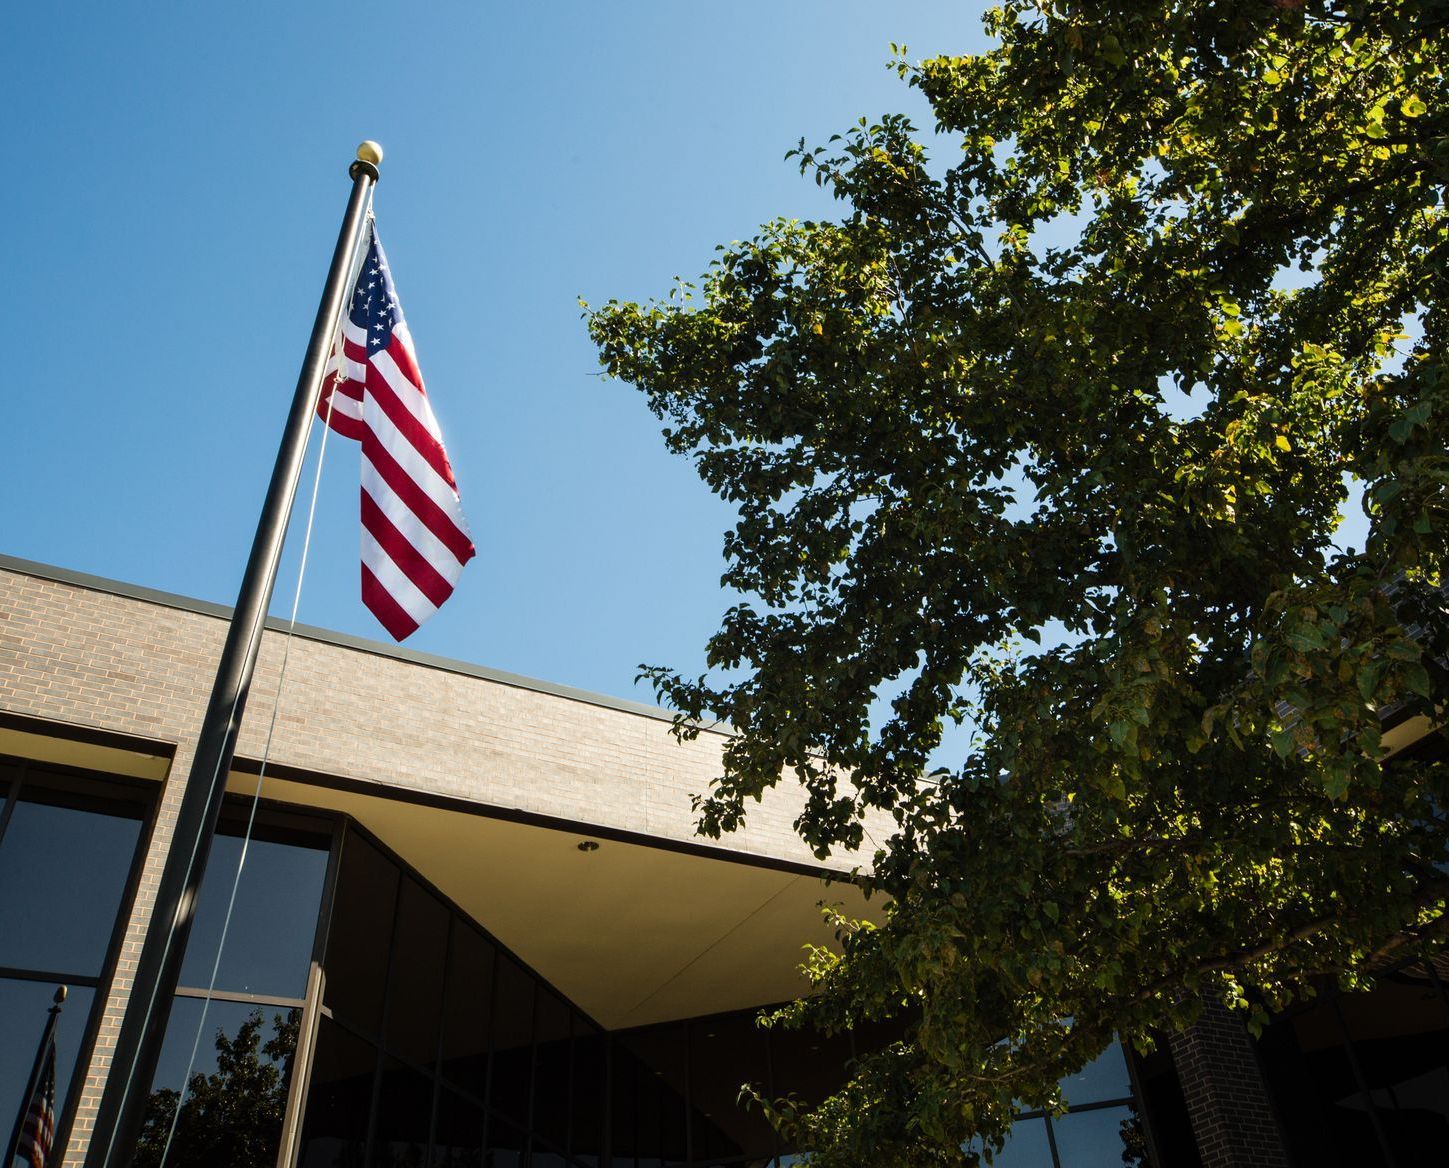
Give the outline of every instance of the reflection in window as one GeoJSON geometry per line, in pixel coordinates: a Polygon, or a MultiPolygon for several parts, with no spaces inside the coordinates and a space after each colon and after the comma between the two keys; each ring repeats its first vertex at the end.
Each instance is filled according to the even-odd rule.
{"type": "MultiPolygon", "coordinates": [[[[50,982],[0,978],[0,1032],[6,1036],[0,1043],[0,1128],[0,1138],[7,1137],[24,1093],[38,1045],[44,1030],[56,987],[50,982]]],[[[70,986],[55,1031],[57,1056],[56,1079],[58,1095],[70,1081],[77,1061],[94,997],[94,990],[83,986],[70,986]]]]}
{"type": "Polygon", "coordinates": [[[62,769],[0,760],[0,943],[0,1026],[0,1122],[6,1137],[24,1091],[57,985],[65,984],[70,992],[57,1020],[56,1105],[62,1124],[81,1054],[95,1020],[96,996],[136,858],[142,823],[152,792],[151,787],[62,769]]]}
{"type": "Polygon", "coordinates": [[[993,1161],[993,1168],[1053,1168],[1053,1163],[1046,1123],[1044,1118],[1019,1119],[1015,1124],[1002,1151],[993,1161]]]}
{"type": "Polygon", "coordinates": [[[1076,1074],[1061,1081],[1063,1100],[1070,1106],[1074,1107],[1086,1104],[1124,1099],[1131,1097],[1131,1088],[1124,1050],[1119,1043],[1114,1042],[1101,1054],[1076,1074]]]}
{"type": "Polygon", "coordinates": [[[180,1089],[203,1005],[199,999],[180,999],[175,1005],[155,1089],[151,1093],[132,1168],[159,1168],[164,1163],[172,1168],[267,1168],[276,1158],[301,1010],[269,1015],[257,1008],[213,1001],[206,1013],[206,1028],[212,1031],[188,1082],[178,1118],[177,1111],[180,1089]]]}
{"type": "Polygon", "coordinates": [[[1124,1164],[1132,1166],[1144,1164],[1145,1158],[1137,1145],[1132,1119],[1126,1106],[1074,1112],[1051,1121],[1061,1168],[1123,1168],[1124,1164]]]}
{"type": "MultiPolygon", "coordinates": [[[[300,998],[304,993],[328,857],[329,838],[304,837],[259,825],[247,848],[217,976],[217,988],[269,997],[300,998]]],[[[214,840],[180,977],[180,985],[202,987],[209,985],[244,841],[235,834],[218,834],[214,840]]],[[[243,825],[224,825],[221,832],[241,831],[243,825]]]]}
{"type": "Polygon", "coordinates": [[[182,972],[181,991],[174,999],[150,1099],[138,1168],[164,1163],[170,1168],[250,1167],[273,1164],[277,1156],[301,1012],[330,847],[330,833],[303,829],[264,813],[245,848],[237,833],[246,831],[245,813],[221,824],[204,878],[182,972]],[[205,1000],[214,968],[218,998],[205,1000]],[[227,999],[232,993],[248,995],[245,1003],[227,999]]]}
{"type": "Polygon", "coordinates": [[[96,977],[101,971],[139,838],[141,809],[137,804],[81,798],[68,792],[51,791],[30,780],[21,788],[0,846],[0,965],[96,977]],[[56,863],[56,857],[85,857],[85,863],[56,863]]]}

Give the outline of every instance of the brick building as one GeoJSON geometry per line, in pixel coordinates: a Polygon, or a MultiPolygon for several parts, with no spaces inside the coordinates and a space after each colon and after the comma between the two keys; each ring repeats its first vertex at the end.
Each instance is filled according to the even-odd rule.
{"type": "MultiPolygon", "coordinates": [[[[812,858],[792,831],[790,792],[772,794],[739,832],[717,843],[695,838],[690,800],[715,774],[722,739],[712,732],[680,745],[659,710],[306,627],[293,638],[275,725],[270,725],[285,637],[268,631],[154,1089],[143,1162],[159,1162],[175,1096],[191,1067],[198,1093],[176,1124],[167,1164],[212,1164],[218,1142],[254,1141],[248,1163],[290,1165],[576,1165],[642,1168],[790,1163],[767,1123],[736,1099],[740,1082],[808,1099],[829,1090],[866,1034],[833,1037],[758,1029],[754,1012],[800,992],[799,945],[828,939],[816,905],[824,899],[868,915],[860,893],[812,858]],[[253,806],[256,810],[233,905],[228,908],[253,806]]],[[[63,1164],[81,1164],[225,629],[224,608],[0,556],[0,1130],[19,1105],[54,985],[70,987],[58,1034],[57,1100],[63,1164]]],[[[1143,1059],[1113,1049],[1065,1085],[1067,1115],[1024,1115],[998,1164],[1048,1166],[1418,1165],[1425,1145],[1449,1160],[1449,1007],[1436,969],[1392,970],[1375,994],[1326,999],[1276,1025],[1258,1044],[1223,1010],[1143,1059]]],[[[1395,745],[1415,750],[1439,739],[1425,725],[1405,725],[1395,745]]]]}

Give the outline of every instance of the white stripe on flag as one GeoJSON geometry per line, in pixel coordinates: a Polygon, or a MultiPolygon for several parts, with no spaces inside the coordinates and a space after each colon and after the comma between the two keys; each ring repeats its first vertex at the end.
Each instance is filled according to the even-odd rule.
{"type": "Polygon", "coordinates": [[[444,512],[455,526],[466,535],[470,534],[457,493],[433,468],[405,435],[401,433],[371,395],[364,394],[364,423],[371,429],[382,447],[389,453],[402,469],[444,512]]]}
{"type": "Polygon", "coordinates": [[[406,539],[450,585],[455,584],[462,571],[462,565],[453,553],[413,512],[382,478],[365,455],[362,461],[361,485],[382,512],[406,539]]]}
{"type": "Polygon", "coordinates": [[[377,542],[364,525],[361,530],[361,548],[362,562],[368,567],[391,598],[419,625],[424,622],[437,611],[436,607],[412,582],[377,542]]]}

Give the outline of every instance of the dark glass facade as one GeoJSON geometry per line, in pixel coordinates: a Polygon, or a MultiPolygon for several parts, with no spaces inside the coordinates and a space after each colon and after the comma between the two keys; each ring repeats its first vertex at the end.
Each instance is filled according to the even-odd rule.
{"type": "Polygon", "coordinates": [[[819,1095],[842,1074],[850,1045],[813,1036],[767,1033],[755,1025],[753,1012],[608,1033],[362,831],[350,825],[342,832],[334,901],[325,943],[323,1008],[298,1143],[301,1168],[411,1165],[651,1168],[769,1164],[779,1152],[770,1125],[738,1104],[739,1085],[752,1080],[769,1090],[819,1095]]]}
{"type": "Polygon", "coordinates": [[[1414,964],[1382,975],[1371,992],[1341,993],[1327,986],[1318,998],[1275,1020],[1261,1038],[1258,1050],[1294,1162],[1337,1168],[1413,1168],[1449,1160],[1449,1002],[1442,965],[1414,964]]]}
{"type": "Polygon", "coordinates": [[[839,1080],[852,1053],[851,1039],[761,1030],[752,1011],[607,1033],[367,833],[350,822],[316,823],[265,810],[256,821],[234,902],[231,895],[246,823],[238,806],[222,821],[153,1091],[151,1112],[137,1167],[169,1166],[270,1165],[293,1154],[300,1168],[566,1168],[692,1168],[769,1165],[784,1153],[764,1117],[739,1105],[739,1086],[749,1081],[768,1093],[819,1099],[839,1080]],[[228,939],[218,961],[217,943],[230,904],[228,939]],[[298,1082],[294,1062],[305,1049],[308,1069],[298,1082]],[[176,1100],[184,1083],[188,1094],[176,1120],[176,1100]],[[230,1103],[249,1092],[245,1109],[230,1103]]]}
{"type": "MultiPolygon", "coordinates": [[[[798,1161],[759,1113],[738,1101],[744,1082],[772,1097],[821,1098],[839,1082],[864,1035],[827,1036],[759,1028],[753,1010],[608,1033],[365,831],[350,821],[263,805],[246,837],[251,805],[238,801],[224,811],[173,1009],[136,1168],[254,1168],[567,1168],[764,1168],[798,1161]]],[[[16,1109],[56,983],[71,987],[58,1032],[61,1135],[96,1024],[96,998],[109,976],[156,786],[0,758],[0,1075],[2,1109],[16,1109]]],[[[1442,967],[1412,965],[1384,974],[1373,993],[1323,995],[1274,1021],[1258,1044],[1262,1067],[1295,1164],[1400,1168],[1432,1162],[1449,1144],[1449,1000],[1442,967]]],[[[1066,1114],[1023,1113],[996,1163],[1011,1168],[1124,1168],[1149,1164],[1155,1146],[1160,1168],[1193,1168],[1201,1162],[1166,1042],[1131,1066],[1116,1046],[1063,1085],[1066,1114]]]]}
{"type": "Polygon", "coordinates": [[[57,985],[68,986],[68,995],[57,1023],[57,1112],[63,1123],[77,1086],[77,1067],[95,1032],[97,990],[105,979],[123,906],[128,901],[153,787],[74,770],[0,757],[0,1037],[0,1141],[8,1137],[20,1104],[57,985]]]}

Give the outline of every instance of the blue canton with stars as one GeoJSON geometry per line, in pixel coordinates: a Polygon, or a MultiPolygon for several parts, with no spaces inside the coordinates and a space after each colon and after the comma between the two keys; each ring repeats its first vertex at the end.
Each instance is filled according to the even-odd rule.
{"type": "Polygon", "coordinates": [[[389,346],[394,328],[404,320],[389,268],[374,226],[369,224],[369,247],[354,290],[349,315],[352,325],[367,332],[367,349],[369,356],[389,346]]]}

